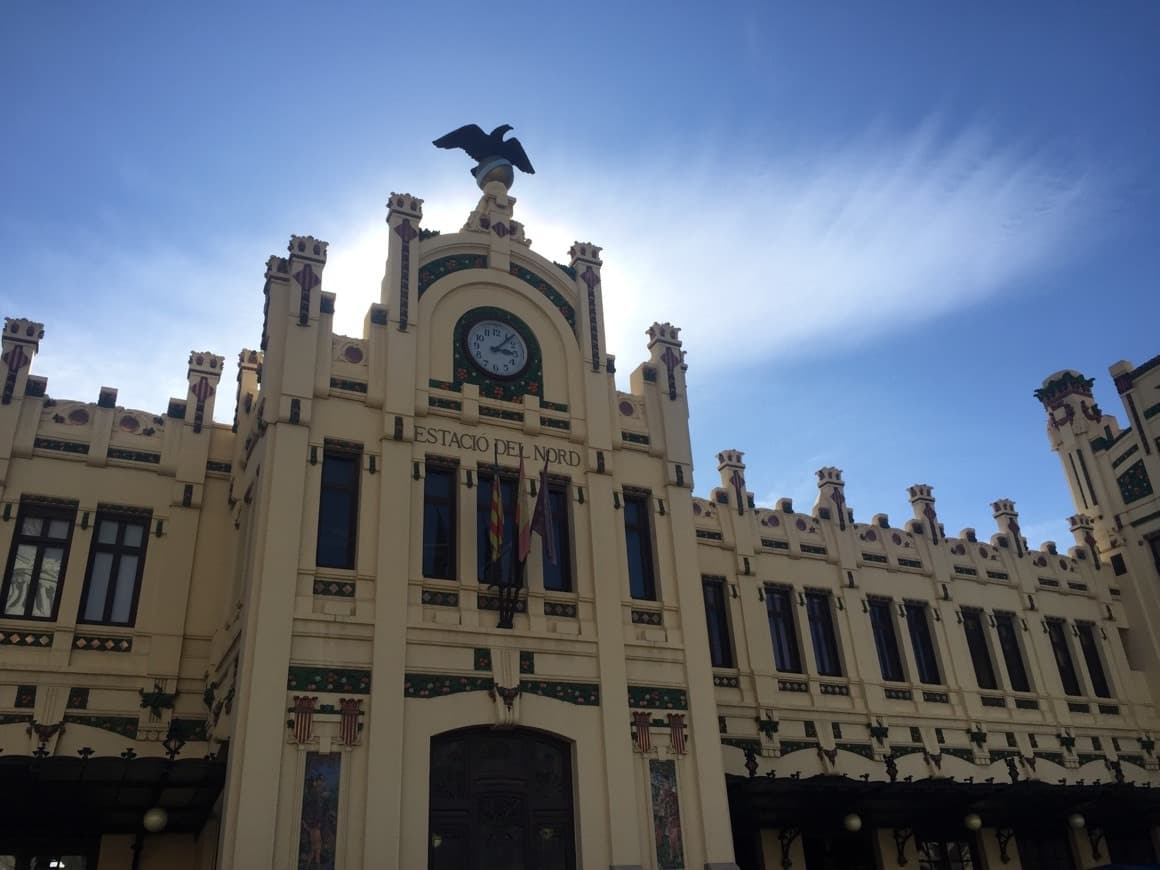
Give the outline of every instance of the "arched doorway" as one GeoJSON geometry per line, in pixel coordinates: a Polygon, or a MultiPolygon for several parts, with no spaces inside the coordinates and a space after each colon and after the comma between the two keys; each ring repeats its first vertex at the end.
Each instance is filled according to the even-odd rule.
{"type": "Polygon", "coordinates": [[[520,730],[467,729],[432,737],[430,763],[429,870],[575,870],[575,853],[571,748],[568,743],[539,732],[520,730]]]}

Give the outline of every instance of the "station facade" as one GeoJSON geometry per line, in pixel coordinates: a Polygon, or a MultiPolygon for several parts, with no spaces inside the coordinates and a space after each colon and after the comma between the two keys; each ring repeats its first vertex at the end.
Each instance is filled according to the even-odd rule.
{"type": "Polygon", "coordinates": [[[389,250],[380,302],[369,307],[359,338],[333,333],[334,294],[325,291],[327,243],[303,235],[267,263],[261,343],[239,354],[232,426],[213,423],[226,360],[208,351],[189,355],[188,392],[159,414],[122,408],[109,387],[93,403],[52,398],[34,365],[44,326],[14,317],[5,321],[0,419],[0,553],[6,554],[0,617],[0,867],[199,868],[633,868],[1082,867],[1155,860],[1156,696],[1160,686],[1160,417],[1160,360],[1112,368],[1131,426],[1123,430],[1093,403],[1090,380],[1075,372],[1053,374],[1036,393],[1076,501],[1072,542],[1029,547],[1010,499],[992,504],[993,529],[946,534],[930,485],[909,487],[913,518],[855,520],[838,468],[821,468],[813,506],[755,504],[741,451],[723,450],[707,497],[694,497],[684,353],[678,327],[654,322],[623,393],[605,342],[600,248],[577,242],[560,263],[532,251],[505,184],[491,181],[459,233],[425,228],[420,198],[392,193],[388,205],[389,250]],[[519,535],[533,511],[541,522],[521,563],[519,535]]]}

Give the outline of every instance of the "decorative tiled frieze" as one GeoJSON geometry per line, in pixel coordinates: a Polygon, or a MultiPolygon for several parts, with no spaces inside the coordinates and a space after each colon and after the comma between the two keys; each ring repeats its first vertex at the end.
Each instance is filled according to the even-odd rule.
{"type": "Polygon", "coordinates": [[[422,590],[421,599],[423,604],[432,606],[451,607],[457,607],[459,603],[459,592],[427,589],[422,590]]]}
{"type": "Polygon", "coordinates": [[[636,624],[658,626],[663,626],[663,617],[662,613],[658,611],[643,610],[631,609],[631,623],[636,624]]]}
{"type": "Polygon", "coordinates": [[[37,688],[35,685],[22,685],[17,687],[13,706],[18,709],[30,709],[35,707],[37,688]]]}
{"type": "Polygon", "coordinates": [[[0,633],[0,645],[26,646],[46,648],[51,647],[53,639],[52,633],[7,630],[0,633]]]}
{"type": "Polygon", "coordinates": [[[800,547],[801,552],[805,554],[818,555],[823,556],[827,554],[827,549],[823,546],[819,546],[803,544],[800,547]]]}
{"type": "Polygon", "coordinates": [[[542,278],[531,271],[512,262],[509,268],[510,274],[538,290],[561,314],[574,331],[576,327],[576,316],[573,306],[556,290],[542,278]]]}
{"type": "Polygon", "coordinates": [[[1037,700],[1033,699],[1028,699],[1018,698],[1014,700],[1016,709],[1033,710],[1039,710],[1039,704],[1037,700]]]}
{"type": "Polygon", "coordinates": [[[86,709],[88,705],[90,689],[85,687],[74,687],[70,689],[66,704],[66,709],[86,709]]]}
{"type": "Polygon", "coordinates": [[[313,594],[319,595],[348,598],[353,598],[355,595],[355,583],[352,581],[336,580],[320,578],[315,578],[313,584],[313,594]]]}
{"type": "Polygon", "coordinates": [[[863,552],[862,557],[863,561],[869,563],[875,563],[886,564],[888,561],[887,557],[883,555],[863,552]]]}
{"type": "Polygon", "coordinates": [[[38,449],[82,455],[86,455],[89,451],[89,445],[80,443],[64,441],[56,439],[40,438],[34,439],[34,447],[38,449]]]}
{"type": "Polygon", "coordinates": [[[150,452],[129,450],[111,447],[107,451],[107,456],[109,459],[150,464],[160,464],[160,454],[150,452]]]}
{"type": "Polygon", "coordinates": [[[993,571],[988,570],[986,573],[987,578],[995,580],[1005,581],[1009,579],[1009,575],[1005,572],[993,571]]]}
{"type": "Polygon", "coordinates": [[[447,399],[435,396],[430,396],[428,400],[428,404],[430,408],[457,411],[462,411],[462,402],[458,400],[447,399]]]}
{"type": "Polygon", "coordinates": [[[551,616],[569,618],[576,618],[578,614],[577,605],[567,602],[544,601],[544,615],[551,616]]]}
{"type": "Polygon", "coordinates": [[[970,567],[955,565],[953,569],[955,573],[964,576],[977,576],[978,573],[976,569],[970,567]]]}
{"type": "Polygon", "coordinates": [[[899,558],[898,562],[901,568],[902,567],[920,570],[923,568],[922,563],[918,560],[899,558]]]}
{"type": "Polygon", "coordinates": [[[808,683],[803,680],[778,679],[778,688],[780,691],[804,693],[808,691],[808,683]]]}
{"type": "Polygon", "coordinates": [[[849,686],[845,684],[835,683],[819,683],[819,689],[822,694],[827,695],[848,696],[850,692],[849,686]]]}
{"type": "Polygon", "coordinates": [[[739,688],[739,677],[731,675],[714,674],[713,681],[715,687],[735,688],[739,688]]]}
{"type": "Polygon", "coordinates": [[[570,421],[559,419],[549,418],[541,416],[541,426],[548,428],[570,431],[571,428],[570,421]]]}
{"type": "Polygon", "coordinates": [[[885,688],[884,691],[886,699],[897,700],[913,700],[913,694],[910,689],[885,688]]]}
{"type": "Polygon", "coordinates": [[[1124,503],[1128,504],[1153,494],[1153,488],[1146,470],[1143,458],[1132,465],[1121,475],[1116,479],[1124,503]]]}
{"type": "Polygon", "coordinates": [[[762,547],[770,549],[783,550],[788,550],[789,546],[788,542],[779,540],[762,538],[761,543],[762,547]]]}
{"type": "Polygon", "coordinates": [[[519,670],[520,674],[535,674],[534,652],[530,651],[520,651],[519,656],[519,670]]]}
{"type": "MultiPolygon", "coordinates": [[[[499,599],[498,595],[479,594],[477,600],[477,609],[483,611],[499,611],[499,599]]],[[[516,601],[515,612],[522,613],[526,613],[527,605],[526,599],[522,598],[516,601]]]]}
{"type": "Polygon", "coordinates": [[[783,756],[797,751],[806,750],[816,750],[818,744],[812,741],[794,740],[780,740],[780,751],[783,756]]]}
{"type": "Polygon", "coordinates": [[[698,539],[714,541],[723,541],[722,533],[708,530],[698,529],[696,531],[696,536],[698,539]]]}
{"type": "Polygon", "coordinates": [[[868,759],[874,760],[874,750],[871,744],[844,742],[836,742],[836,748],[859,755],[868,759]]]}
{"type": "Polygon", "coordinates": [[[432,283],[445,276],[461,270],[476,268],[481,269],[487,267],[487,259],[486,255],[463,254],[447,256],[433,260],[420,268],[419,272],[418,295],[420,299],[432,283]]]}
{"type": "Polygon", "coordinates": [[[288,676],[287,689],[291,691],[312,691],[357,694],[368,694],[370,688],[371,674],[369,670],[349,668],[326,668],[306,666],[290,666],[288,676]]]}
{"type": "Polygon", "coordinates": [[[723,745],[735,747],[741,749],[746,752],[760,752],[761,746],[760,741],[749,738],[727,737],[722,737],[719,742],[723,745]]]}
{"type": "Polygon", "coordinates": [[[75,635],[73,642],[73,649],[106,652],[117,652],[126,653],[132,650],[133,642],[132,638],[109,636],[83,635],[75,635]]]}
{"type": "Polygon", "coordinates": [[[331,389],[363,394],[367,393],[367,383],[350,379],[331,377],[330,384],[331,389]]]}
{"type": "Polygon", "coordinates": [[[461,388],[461,385],[452,381],[448,381],[436,379],[429,379],[429,387],[433,389],[439,389],[448,391],[459,392],[461,388]]]}
{"type": "Polygon", "coordinates": [[[212,473],[230,474],[232,471],[232,465],[230,462],[215,460],[208,460],[206,463],[206,471],[212,473]]]}
{"type": "Polygon", "coordinates": [[[569,405],[566,403],[561,403],[542,400],[540,404],[542,409],[562,413],[567,413],[569,410],[569,405]]]}
{"type": "Polygon", "coordinates": [[[628,685],[628,692],[629,707],[634,708],[657,709],[688,709],[687,693],[683,689],[659,687],[628,685]]]}
{"type": "Polygon", "coordinates": [[[488,417],[516,422],[523,422],[524,416],[522,412],[499,409],[484,406],[479,409],[479,413],[481,417],[488,417]]]}
{"type": "Polygon", "coordinates": [[[520,687],[523,692],[563,701],[573,704],[585,706],[599,706],[599,686],[595,684],[571,682],[562,682],[542,680],[521,680],[520,687]]]}
{"type": "Polygon", "coordinates": [[[0,713],[0,725],[4,725],[11,724],[32,722],[32,714],[0,713]]]}
{"type": "Polygon", "coordinates": [[[622,440],[627,443],[636,444],[644,446],[648,446],[650,443],[650,439],[648,435],[630,432],[622,432],[622,440]]]}
{"type": "Polygon", "coordinates": [[[170,735],[179,737],[187,741],[206,741],[208,720],[197,718],[176,718],[171,719],[169,730],[170,735]]]}
{"type": "Polygon", "coordinates": [[[923,691],[922,696],[923,700],[927,702],[949,704],[949,698],[948,693],[923,691]]]}
{"type": "Polygon", "coordinates": [[[490,677],[426,674],[405,674],[404,687],[404,696],[410,698],[423,698],[438,697],[467,692],[490,691],[495,683],[490,677]]]}
{"type": "Polygon", "coordinates": [[[475,648],[473,656],[473,666],[474,670],[488,672],[492,671],[492,660],[490,648],[475,648]]]}
{"type": "Polygon", "coordinates": [[[63,718],[63,722],[78,724],[100,729],[133,739],[137,736],[139,724],[138,717],[118,716],[103,716],[66,713],[63,718]]]}

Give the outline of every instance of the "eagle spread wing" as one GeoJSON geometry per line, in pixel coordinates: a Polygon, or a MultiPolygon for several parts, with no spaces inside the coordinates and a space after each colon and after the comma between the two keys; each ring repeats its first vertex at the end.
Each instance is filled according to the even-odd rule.
{"type": "Polygon", "coordinates": [[[506,159],[517,168],[529,174],[534,174],[535,171],[520,142],[517,138],[512,138],[503,142],[501,156],[506,159]]]}
{"type": "Polygon", "coordinates": [[[462,148],[473,160],[480,161],[492,155],[488,136],[477,124],[470,124],[461,127],[437,139],[433,143],[436,147],[447,149],[462,148]]]}

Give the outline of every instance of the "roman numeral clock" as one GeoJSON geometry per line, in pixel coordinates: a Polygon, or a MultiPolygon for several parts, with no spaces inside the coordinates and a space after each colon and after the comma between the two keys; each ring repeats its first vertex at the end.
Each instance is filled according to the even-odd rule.
{"type": "Polygon", "coordinates": [[[542,397],[542,354],[534,334],[522,320],[506,310],[494,307],[481,307],[469,311],[460,318],[455,327],[453,368],[456,382],[478,384],[482,397],[519,402],[525,393],[542,397]]]}

